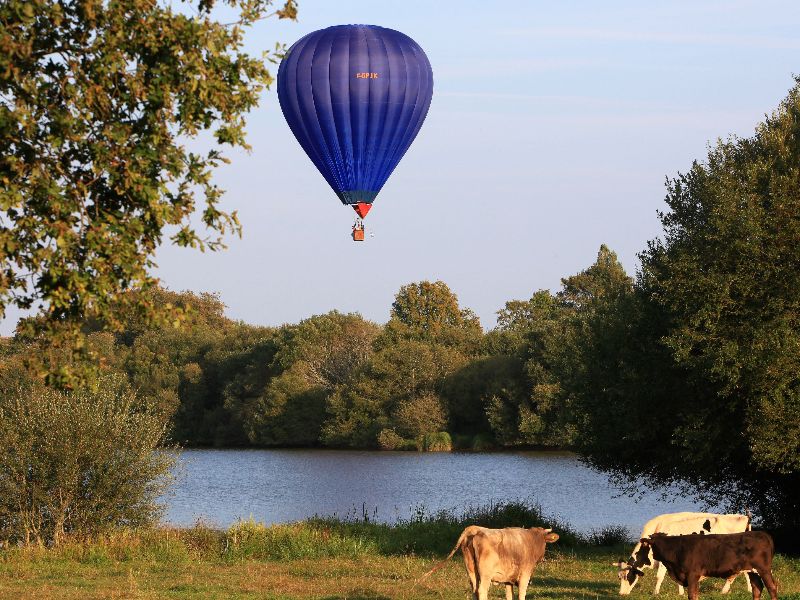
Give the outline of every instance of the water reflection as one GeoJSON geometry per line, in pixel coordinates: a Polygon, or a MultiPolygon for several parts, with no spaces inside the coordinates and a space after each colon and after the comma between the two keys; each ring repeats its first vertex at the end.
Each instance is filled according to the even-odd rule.
{"type": "Polygon", "coordinates": [[[478,506],[504,500],[522,500],[540,503],[545,514],[555,516],[582,532],[606,525],[624,525],[636,536],[645,521],[659,513],[701,509],[700,504],[681,498],[666,502],[653,492],[639,502],[627,497],[617,497],[620,491],[609,485],[605,476],[589,470],[570,453],[547,452],[461,453],[431,453],[307,450],[187,450],[182,455],[182,474],[173,496],[169,499],[165,522],[186,527],[201,519],[218,526],[227,526],[241,518],[252,518],[268,523],[294,521],[315,515],[348,514],[366,507],[371,517],[387,522],[409,517],[416,507],[423,506],[430,511],[478,506]]]}

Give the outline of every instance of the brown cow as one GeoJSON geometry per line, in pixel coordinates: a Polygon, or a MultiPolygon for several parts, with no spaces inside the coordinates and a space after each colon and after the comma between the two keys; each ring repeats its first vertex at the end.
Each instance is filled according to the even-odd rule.
{"type": "Polygon", "coordinates": [[[669,536],[659,533],[640,540],[643,549],[652,549],[653,557],[666,567],[668,573],[676,582],[687,588],[689,600],[697,600],[699,595],[699,582],[702,577],[715,577],[726,578],[743,571],[747,571],[752,587],[753,600],[758,600],[765,584],[772,600],[777,599],[777,589],[771,570],[775,544],[769,534],[759,531],[749,531],[741,533],[721,534],[696,534],[669,536]]]}
{"type": "Polygon", "coordinates": [[[512,585],[518,585],[519,600],[525,600],[527,587],[536,566],[543,558],[547,543],[555,542],[560,537],[550,529],[534,527],[529,529],[516,528],[491,529],[478,526],[468,526],[462,533],[449,556],[420,578],[424,578],[440,568],[460,549],[463,555],[473,594],[473,600],[487,600],[489,587],[492,583],[505,584],[506,600],[512,600],[513,592],[512,585]]]}
{"type": "MultiPolygon", "coordinates": [[[[664,533],[670,535],[682,535],[692,533],[736,533],[750,530],[750,517],[746,515],[685,512],[660,515],[648,521],[644,526],[640,537],[644,538],[656,533],[664,533]]],[[[628,560],[620,559],[617,563],[613,563],[618,569],[620,584],[619,595],[628,595],[644,573],[644,569],[652,568],[656,569],[656,578],[654,594],[658,595],[667,569],[652,558],[650,551],[641,552],[640,544],[636,544],[628,560]]],[[[726,595],[729,591],[736,574],[725,583],[721,593],[726,595]]],[[[683,588],[679,583],[678,591],[683,596],[683,588]]],[[[749,579],[746,579],[749,592],[750,588],[749,579]]]]}

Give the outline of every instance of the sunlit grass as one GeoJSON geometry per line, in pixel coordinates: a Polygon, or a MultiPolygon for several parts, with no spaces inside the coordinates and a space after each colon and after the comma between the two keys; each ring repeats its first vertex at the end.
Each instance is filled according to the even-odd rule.
{"type": "MultiPolygon", "coordinates": [[[[90,540],[71,540],[56,548],[14,547],[0,551],[0,599],[33,598],[67,600],[113,598],[321,600],[466,599],[470,597],[462,560],[458,554],[445,567],[420,583],[418,578],[450,551],[466,521],[500,527],[513,524],[553,526],[564,537],[548,548],[546,558],[537,571],[527,597],[561,599],[618,598],[616,572],[610,563],[630,551],[630,543],[620,543],[626,532],[614,526],[599,529],[584,538],[543,518],[538,508],[512,503],[472,509],[459,513],[428,513],[421,508],[409,519],[390,525],[375,523],[364,513],[341,519],[313,519],[302,523],[268,526],[247,520],[223,531],[204,527],[126,531],[90,540]]],[[[800,600],[800,560],[778,556],[774,564],[781,600],[800,600]]],[[[701,585],[702,599],[721,600],[721,580],[707,580],[701,585]]],[[[655,577],[649,572],[630,598],[651,598],[655,577]]],[[[660,598],[678,600],[677,585],[665,580],[660,598]]],[[[749,598],[744,582],[737,579],[730,600],[749,598]]],[[[492,590],[493,598],[504,598],[502,587],[492,590]]]]}

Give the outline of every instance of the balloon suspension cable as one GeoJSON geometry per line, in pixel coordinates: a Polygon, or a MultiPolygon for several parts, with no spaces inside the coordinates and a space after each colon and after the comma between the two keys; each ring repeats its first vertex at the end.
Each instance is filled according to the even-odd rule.
{"type": "Polygon", "coordinates": [[[364,223],[362,217],[356,217],[355,221],[352,227],[352,237],[354,241],[364,241],[365,229],[364,223]]]}

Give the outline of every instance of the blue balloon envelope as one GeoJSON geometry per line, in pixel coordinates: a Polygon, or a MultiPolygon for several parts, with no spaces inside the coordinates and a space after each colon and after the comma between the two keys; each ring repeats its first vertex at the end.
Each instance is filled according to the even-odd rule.
{"type": "Polygon", "coordinates": [[[344,204],[352,206],[361,217],[365,216],[376,196],[417,135],[427,114],[432,99],[433,83],[431,66],[421,47],[407,35],[394,30],[372,25],[338,25],[310,33],[293,44],[280,64],[277,81],[280,106],[291,130],[306,153],[344,204]]]}

